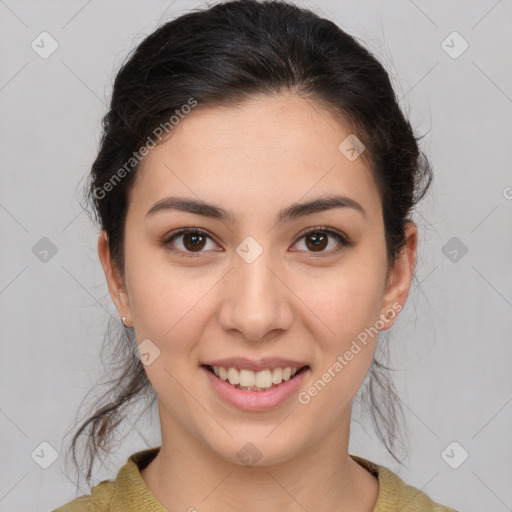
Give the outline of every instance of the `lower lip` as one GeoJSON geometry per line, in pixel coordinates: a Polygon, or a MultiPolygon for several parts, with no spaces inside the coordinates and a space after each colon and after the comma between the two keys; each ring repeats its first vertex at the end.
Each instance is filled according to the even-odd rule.
{"type": "Polygon", "coordinates": [[[277,407],[283,403],[298,391],[309,368],[303,370],[292,378],[266,391],[247,391],[238,389],[226,382],[216,376],[204,366],[200,366],[201,370],[205,373],[213,388],[224,401],[239,409],[247,411],[266,411],[277,407]]]}

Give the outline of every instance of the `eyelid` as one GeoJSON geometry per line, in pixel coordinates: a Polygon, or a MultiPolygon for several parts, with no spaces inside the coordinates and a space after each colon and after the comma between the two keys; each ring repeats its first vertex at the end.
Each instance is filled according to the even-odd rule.
{"type": "Polygon", "coordinates": [[[311,233],[320,232],[324,232],[330,234],[339,236],[347,245],[351,245],[351,242],[348,236],[343,232],[331,227],[324,225],[319,225],[321,226],[316,226],[306,229],[297,235],[298,236],[297,241],[307,235],[311,233]]]}

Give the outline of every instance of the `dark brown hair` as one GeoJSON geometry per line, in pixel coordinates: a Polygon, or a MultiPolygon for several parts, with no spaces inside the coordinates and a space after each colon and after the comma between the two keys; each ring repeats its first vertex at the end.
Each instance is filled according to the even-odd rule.
{"type": "MultiPolygon", "coordinates": [[[[138,164],[134,155],[158,133],[159,128],[193,99],[197,102],[196,109],[221,105],[235,105],[255,95],[269,95],[290,91],[327,109],[340,117],[366,146],[363,156],[368,162],[381,196],[388,262],[393,262],[405,243],[404,230],[414,207],[426,192],[432,179],[430,163],[418,146],[418,139],[402,112],[386,71],[376,58],[360,43],[332,22],[304,9],[282,1],[239,0],[219,4],[190,12],[162,25],[142,41],[127,59],[116,76],[109,110],[103,119],[103,132],[99,150],[88,179],[85,199],[91,207],[96,224],[108,234],[110,248],[115,265],[124,277],[124,230],[129,192],[137,175],[138,164]]],[[[145,397],[149,399],[148,407],[155,403],[156,394],[147,377],[143,365],[135,355],[136,342],[131,334],[111,322],[105,338],[115,366],[107,371],[115,377],[105,382],[111,386],[95,406],[95,412],[80,425],[71,443],[75,465],[79,468],[75,454],[79,437],[84,435],[88,454],[86,481],[90,482],[95,457],[110,451],[116,427],[126,418],[124,412],[133,401],[145,397]]],[[[361,396],[368,398],[368,408],[377,433],[391,454],[400,443],[401,408],[384,364],[374,359],[361,396]]]]}

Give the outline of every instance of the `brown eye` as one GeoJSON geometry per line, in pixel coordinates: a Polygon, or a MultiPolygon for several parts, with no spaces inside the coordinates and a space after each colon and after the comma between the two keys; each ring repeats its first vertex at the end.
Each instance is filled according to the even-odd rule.
{"type": "Polygon", "coordinates": [[[331,256],[352,245],[348,238],[340,233],[326,227],[317,227],[309,230],[300,237],[297,243],[298,245],[304,239],[304,243],[305,249],[300,249],[306,251],[306,257],[310,258],[331,256]],[[330,240],[333,240],[337,243],[330,244],[330,240]],[[326,249],[331,244],[331,249],[326,251],[326,249]]]}
{"type": "Polygon", "coordinates": [[[197,229],[189,228],[184,228],[171,234],[162,241],[162,245],[172,252],[180,256],[189,257],[198,257],[205,253],[205,248],[208,249],[208,240],[214,246],[211,248],[215,249],[216,245],[207,233],[197,229]]]}
{"type": "Polygon", "coordinates": [[[328,242],[328,236],[321,232],[314,232],[311,234],[309,234],[305,237],[307,241],[306,244],[308,248],[314,251],[322,251],[327,246],[328,242]]]}
{"type": "Polygon", "coordinates": [[[195,232],[185,233],[183,236],[183,244],[186,249],[192,251],[201,250],[205,245],[206,238],[203,234],[195,232]]]}

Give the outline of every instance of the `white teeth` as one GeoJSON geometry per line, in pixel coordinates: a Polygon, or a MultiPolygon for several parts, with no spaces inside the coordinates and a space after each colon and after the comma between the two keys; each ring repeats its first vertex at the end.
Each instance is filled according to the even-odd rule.
{"type": "Polygon", "coordinates": [[[256,373],[255,384],[256,387],[263,388],[270,388],[272,385],[272,374],[270,370],[264,370],[256,373]]]}
{"type": "Polygon", "coordinates": [[[280,384],[282,381],[282,372],[283,374],[282,368],[275,368],[272,373],[272,380],[273,384],[280,384]]]}
{"type": "Polygon", "coordinates": [[[239,373],[237,369],[233,368],[229,368],[227,371],[228,381],[229,379],[230,384],[234,385],[238,385],[239,383],[239,373]]]}
{"type": "Polygon", "coordinates": [[[239,382],[240,386],[245,387],[251,387],[255,385],[256,377],[254,372],[249,370],[243,369],[241,369],[239,373],[239,382]]]}
{"type": "Polygon", "coordinates": [[[216,366],[212,366],[214,374],[222,380],[228,382],[239,389],[243,389],[253,391],[258,391],[267,390],[276,385],[288,380],[296,374],[300,370],[296,367],[276,368],[274,370],[266,369],[256,372],[246,369],[227,368],[216,366]]]}

